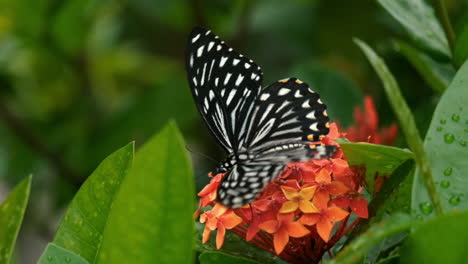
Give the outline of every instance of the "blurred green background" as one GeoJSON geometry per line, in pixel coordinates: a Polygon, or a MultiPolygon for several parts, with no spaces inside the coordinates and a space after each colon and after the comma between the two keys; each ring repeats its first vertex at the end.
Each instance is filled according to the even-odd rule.
{"type": "MultiPolygon", "coordinates": [[[[438,95],[428,86],[395,46],[393,40],[406,39],[406,34],[400,25],[373,0],[293,0],[289,1],[207,0],[46,0],[38,1],[16,0],[0,0],[0,201],[12,186],[31,173],[34,177],[32,197],[19,240],[18,263],[35,263],[47,242],[51,240],[58,222],[71,198],[82,183],[104,157],[134,139],[139,146],[169,119],[174,118],[181,128],[192,154],[198,190],[208,181],[206,174],[217,165],[196,152],[221,159],[222,153],[198,116],[186,80],[183,60],[187,36],[194,25],[202,25],[212,30],[229,44],[261,65],[265,74],[265,85],[286,77],[298,77],[320,93],[328,105],[331,118],[345,127],[353,125],[353,108],[361,104],[364,95],[370,95],[375,99],[382,125],[394,122],[394,117],[385,98],[380,82],[360,51],[352,42],[352,37],[359,37],[371,45],[384,57],[399,81],[406,99],[416,116],[421,133],[426,130],[438,95]]],[[[468,18],[468,13],[460,13],[468,7],[468,0],[450,0],[447,4],[456,32],[468,18]]]]}

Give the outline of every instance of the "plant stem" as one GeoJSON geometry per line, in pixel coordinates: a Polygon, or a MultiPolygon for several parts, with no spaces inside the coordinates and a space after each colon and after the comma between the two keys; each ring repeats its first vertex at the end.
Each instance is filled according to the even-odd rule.
{"type": "Polygon", "coordinates": [[[398,119],[404,135],[407,142],[414,154],[415,161],[419,169],[435,211],[437,215],[442,215],[443,213],[439,196],[435,186],[428,158],[424,150],[423,142],[421,138],[411,111],[401,93],[397,82],[387,67],[384,61],[365,43],[355,38],[355,43],[360,47],[376,71],[384,85],[385,91],[392,107],[398,119]]]}
{"type": "Polygon", "coordinates": [[[446,7],[445,6],[444,0],[435,0],[435,4],[438,15],[441,22],[451,50],[453,54],[453,51],[454,47],[456,38],[450,21],[448,16],[446,7]]]}

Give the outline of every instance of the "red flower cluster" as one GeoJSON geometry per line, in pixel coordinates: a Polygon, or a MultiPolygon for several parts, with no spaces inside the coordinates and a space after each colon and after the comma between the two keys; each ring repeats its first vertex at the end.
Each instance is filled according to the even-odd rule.
{"type": "Polygon", "coordinates": [[[379,132],[378,123],[379,123],[378,116],[372,97],[366,96],[364,99],[364,111],[359,107],[355,107],[354,114],[355,124],[347,129],[345,134],[347,139],[352,142],[366,142],[378,144],[390,145],[394,145],[396,137],[398,133],[398,126],[394,123],[388,127],[382,128],[379,132]]]}
{"type": "MultiPolygon", "coordinates": [[[[203,243],[208,242],[211,231],[218,230],[216,241],[217,248],[222,247],[226,228],[250,242],[292,263],[315,263],[319,262],[323,254],[328,250],[356,224],[358,219],[368,217],[367,202],[361,193],[363,176],[352,170],[349,166],[340,148],[337,153],[330,159],[313,160],[306,162],[298,162],[289,164],[282,174],[267,185],[254,202],[238,209],[229,209],[216,202],[216,192],[224,174],[212,175],[212,181],[199,194],[201,207],[213,206],[211,210],[206,210],[200,217],[200,222],[205,224],[205,229],[203,235],[203,243]],[[349,215],[353,212],[359,217],[353,223],[348,224],[349,215]],[[334,233],[333,228],[337,223],[338,227],[334,233]]],[[[340,146],[332,140],[340,137],[336,124],[330,124],[330,134],[321,140],[323,144],[340,146]]]]}

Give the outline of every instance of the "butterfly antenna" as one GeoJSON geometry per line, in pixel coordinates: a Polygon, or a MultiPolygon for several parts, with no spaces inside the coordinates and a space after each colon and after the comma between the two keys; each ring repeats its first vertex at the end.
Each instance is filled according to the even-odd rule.
{"type": "Polygon", "coordinates": [[[185,148],[191,153],[193,153],[201,156],[206,158],[211,161],[217,164],[220,162],[215,159],[201,152],[195,151],[191,149],[190,148],[188,145],[185,145],[185,148]]]}

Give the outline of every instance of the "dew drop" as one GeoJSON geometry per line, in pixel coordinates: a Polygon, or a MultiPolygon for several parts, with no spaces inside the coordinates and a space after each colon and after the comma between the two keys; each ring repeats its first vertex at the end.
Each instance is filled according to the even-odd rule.
{"type": "Polygon", "coordinates": [[[443,120],[440,120],[440,124],[446,124],[446,120],[445,119],[441,119],[443,120]]]}
{"type": "Polygon", "coordinates": [[[458,205],[460,201],[460,197],[457,195],[452,195],[449,200],[449,203],[452,205],[458,205]]]}
{"type": "Polygon", "coordinates": [[[440,126],[439,126],[435,129],[440,132],[441,131],[444,129],[440,126]]]}
{"type": "Polygon", "coordinates": [[[54,257],[52,256],[48,256],[47,259],[49,262],[53,261],[54,259],[54,257]]]}
{"type": "Polygon", "coordinates": [[[418,220],[423,220],[423,216],[418,214],[416,217],[418,220]]]}
{"type": "Polygon", "coordinates": [[[444,135],[444,139],[445,143],[450,144],[454,142],[455,138],[456,137],[452,134],[450,133],[448,133],[444,135]]]}
{"type": "Polygon", "coordinates": [[[431,203],[427,202],[424,202],[419,205],[422,212],[426,215],[427,215],[431,214],[433,210],[433,205],[432,207],[431,203]]]}
{"type": "Polygon", "coordinates": [[[450,187],[450,182],[449,181],[445,181],[445,180],[441,182],[440,185],[441,187],[446,189],[446,188],[450,187]]]}
{"type": "Polygon", "coordinates": [[[71,259],[72,258],[69,257],[65,258],[65,262],[68,263],[72,262],[71,261],[71,259]]]}
{"type": "Polygon", "coordinates": [[[463,140],[460,140],[459,143],[461,146],[466,147],[467,146],[467,142],[463,140]]]}
{"type": "Polygon", "coordinates": [[[460,116],[457,114],[453,114],[451,118],[453,121],[458,122],[460,120],[460,116]]]}
{"type": "Polygon", "coordinates": [[[451,168],[446,168],[443,173],[444,173],[445,176],[450,176],[452,173],[453,169],[451,168]]]}

